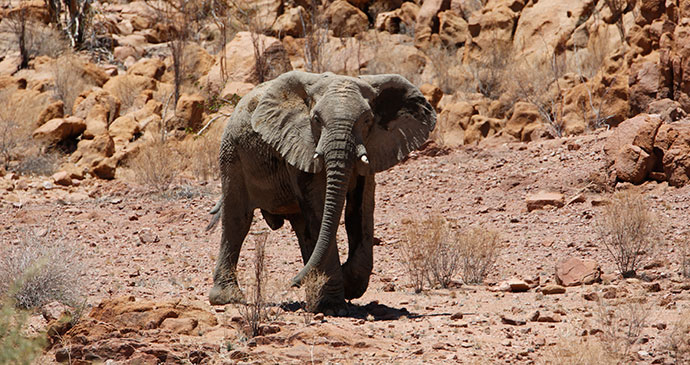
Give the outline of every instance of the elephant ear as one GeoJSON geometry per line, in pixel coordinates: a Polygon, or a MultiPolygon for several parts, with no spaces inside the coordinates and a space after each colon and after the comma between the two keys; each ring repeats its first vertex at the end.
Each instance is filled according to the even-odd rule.
{"type": "Polygon", "coordinates": [[[320,75],[297,71],[290,71],[271,81],[269,86],[259,100],[251,118],[251,127],[290,164],[303,171],[313,173],[320,171],[322,167],[321,159],[313,159],[316,147],[316,142],[312,133],[310,111],[313,104],[312,89],[317,82],[322,79],[320,75]]]}
{"type": "Polygon", "coordinates": [[[370,130],[368,139],[365,143],[371,167],[376,172],[386,170],[402,160],[412,151],[420,147],[427,139],[436,122],[436,113],[419,89],[400,75],[392,74],[388,75],[374,75],[360,76],[361,79],[369,83],[375,90],[375,94],[370,102],[374,116],[374,123],[370,130]]]}

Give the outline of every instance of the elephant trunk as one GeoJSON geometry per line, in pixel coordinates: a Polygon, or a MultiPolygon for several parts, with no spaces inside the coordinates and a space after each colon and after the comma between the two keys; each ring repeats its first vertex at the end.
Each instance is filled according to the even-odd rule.
{"type": "Polygon", "coordinates": [[[342,213],[355,155],[355,141],[349,128],[343,126],[340,131],[336,130],[331,131],[330,141],[325,144],[329,146],[324,153],[326,172],[326,188],[322,221],[317,241],[310,257],[304,267],[292,281],[292,286],[300,286],[304,278],[311,270],[320,266],[330,246],[335,244],[337,231],[342,213]]]}

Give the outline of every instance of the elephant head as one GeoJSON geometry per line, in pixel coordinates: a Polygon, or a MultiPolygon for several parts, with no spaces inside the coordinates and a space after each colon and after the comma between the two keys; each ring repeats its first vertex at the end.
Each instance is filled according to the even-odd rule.
{"type": "Polygon", "coordinates": [[[293,285],[299,285],[304,277],[311,269],[319,266],[330,244],[334,244],[349,182],[354,170],[361,175],[370,174],[390,168],[424,143],[435,124],[436,116],[433,108],[415,86],[399,75],[377,75],[354,77],[340,76],[329,73],[318,74],[293,71],[284,74],[272,81],[253,112],[251,120],[252,128],[291,165],[305,172],[316,173],[326,168],[326,188],[322,221],[317,241],[313,253],[303,269],[293,280],[293,285]]]}

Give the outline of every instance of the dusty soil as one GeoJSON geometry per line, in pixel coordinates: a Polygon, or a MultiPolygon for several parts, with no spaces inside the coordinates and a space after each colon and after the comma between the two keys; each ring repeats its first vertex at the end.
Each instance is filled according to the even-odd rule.
{"type": "MultiPolygon", "coordinates": [[[[690,186],[679,188],[652,182],[639,187],[660,219],[663,235],[637,279],[618,278],[613,260],[599,242],[592,225],[603,208],[593,203],[611,198],[604,189],[605,163],[602,148],[606,132],[527,144],[494,142],[494,147],[462,147],[435,158],[418,152],[404,163],[377,175],[376,237],[374,273],[367,294],[353,302],[351,317],[314,316],[301,311],[302,291],[287,288],[287,282],[302,266],[296,239],[287,226],[268,235],[266,260],[272,319],[262,329],[264,335],[249,340],[243,333],[237,306],[212,307],[206,302],[221,231],[205,232],[220,184],[180,181],[175,191],[163,197],[131,182],[86,180],[78,187],[44,187],[41,178],[22,178],[12,183],[20,188],[0,191],[0,242],[20,245],[20,238],[27,229],[59,239],[75,248],[77,257],[64,263],[82,267],[81,284],[91,310],[74,328],[61,336],[39,362],[115,359],[124,363],[223,363],[227,362],[288,363],[544,363],[557,358],[560,349],[587,339],[601,338],[628,324],[634,304],[644,311],[642,332],[628,349],[627,363],[673,363],[667,347],[681,313],[690,314],[690,283],[681,277],[678,244],[689,229],[690,186]],[[500,232],[503,249],[496,267],[483,286],[455,285],[415,295],[401,263],[402,220],[420,218],[440,213],[460,229],[479,226],[500,232]],[[570,256],[597,260],[604,271],[603,283],[567,288],[564,294],[544,295],[540,288],[553,283],[555,262],[570,256]],[[567,202],[581,194],[581,198],[563,207],[526,211],[525,196],[541,190],[564,193],[567,202]],[[499,283],[511,278],[526,279],[534,288],[521,293],[495,291],[499,283]],[[615,315],[611,325],[601,318],[601,312],[615,315]],[[602,301],[590,300],[594,294],[610,293],[602,301]],[[530,321],[538,310],[540,321],[530,321]]],[[[242,251],[240,269],[246,285],[255,244],[250,237],[242,251]]],[[[252,235],[268,226],[257,216],[252,235]]],[[[341,255],[346,255],[343,229],[339,230],[341,255]]]]}

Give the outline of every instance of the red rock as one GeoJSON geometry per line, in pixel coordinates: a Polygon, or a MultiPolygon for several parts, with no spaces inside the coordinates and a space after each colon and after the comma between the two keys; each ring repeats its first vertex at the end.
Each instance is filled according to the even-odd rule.
{"type": "Polygon", "coordinates": [[[558,285],[547,285],[542,288],[541,287],[541,292],[546,295],[557,294],[562,294],[566,292],[566,288],[564,286],[558,285]]]}
{"type": "Polygon", "coordinates": [[[573,257],[572,257],[561,260],[556,264],[555,273],[557,284],[564,286],[576,286],[584,284],[591,284],[600,280],[601,272],[599,264],[592,260],[585,260],[573,257]]]}
{"type": "Polygon", "coordinates": [[[59,171],[52,175],[52,178],[55,184],[64,186],[68,186],[72,185],[72,180],[68,172],[64,171],[59,171]]]}
{"type": "Polygon", "coordinates": [[[541,209],[548,206],[562,207],[565,203],[564,199],[564,195],[559,193],[553,192],[542,192],[544,191],[528,195],[526,199],[527,210],[532,211],[537,209],[541,209]]]}
{"type": "Polygon", "coordinates": [[[86,128],[86,124],[83,119],[75,117],[70,117],[65,119],[59,118],[53,119],[47,122],[33,132],[33,138],[36,139],[44,140],[50,143],[58,143],[67,139],[79,136],[86,128]]]}

